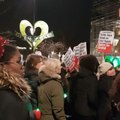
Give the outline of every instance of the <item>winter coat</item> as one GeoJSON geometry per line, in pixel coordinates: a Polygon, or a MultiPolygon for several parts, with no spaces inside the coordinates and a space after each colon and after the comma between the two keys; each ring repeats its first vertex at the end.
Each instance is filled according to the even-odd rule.
{"type": "MultiPolygon", "coordinates": [[[[49,79],[51,79],[50,81],[45,83],[46,84],[42,84],[41,82],[41,84],[38,89],[39,93],[38,97],[39,101],[39,106],[41,110],[42,113],[41,120],[66,120],[64,110],[64,105],[63,90],[61,83],[59,80],[52,79],[51,80],[52,76],[51,77],[46,75],[44,72],[40,72],[39,75],[42,83],[43,82],[44,82],[49,79]]],[[[53,77],[55,78],[55,76],[53,77]]]]}
{"type": "Polygon", "coordinates": [[[8,71],[4,65],[2,63],[0,66],[0,120],[30,120],[29,111],[27,107],[28,107],[27,105],[29,104],[28,99],[30,95],[31,89],[30,87],[24,79],[18,74],[11,71],[8,71]]]}
{"type": "Polygon", "coordinates": [[[31,87],[32,91],[31,95],[31,99],[30,99],[33,109],[36,109],[38,106],[38,92],[37,88],[40,84],[40,80],[38,76],[38,71],[34,71],[30,70],[32,71],[26,71],[25,77],[28,82],[28,83],[31,87]]]}
{"type": "Polygon", "coordinates": [[[16,93],[9,89],[4,88],[0,88],[0,120],[30,120],[29,116],[29,112],[28,112],[26,104],[20,99],[16,93]]]}
{"type": "Polygon", "coordinates": [[[98,120],[107,120],[108,118],[109,116],[110,118],[110,114],[109,114],[111,110],[111,101],[109,93],[110,88],[111,90],[113,79],[113,77],[108,76],[105,74],[103,75],[101,75],[99,81],[99,89],[98,90],[99,100],[98,115],[98,120]]]}
{"type": "Polygon", "coordinates": [[[97,93],[98,83],[96,75],[90,71],[86,69],[81,67],[79,73],[77,73],[74,77],[69,79],[70,85],[70,99],[72,112],[73,116],[75,115],[79,116],[83,116],[88,117],[96,116],[97,106],[98,106],[97,93]]]}

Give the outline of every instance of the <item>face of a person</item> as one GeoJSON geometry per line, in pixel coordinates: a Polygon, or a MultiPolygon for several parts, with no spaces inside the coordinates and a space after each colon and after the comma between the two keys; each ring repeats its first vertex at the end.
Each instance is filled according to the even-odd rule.
{"type": "Polygon", "coordinates": [[[43,65],[43,62],[40,62],[36,64],[35,68],[38,69],[43,65]]]}
{"type": "Polygon", "coordinates": [[[24,68],[22,64],[21,63],[21,56],[19,51],[17,50],[15,55],[10,59],[9,64],[6,65],[8,69],[12,71],[21,75],[24,75],[24,68]]]}
{"type": "Polygon", "coordinates": [[[114,68],[110,68],[112,69],[108,70],[107,75],[110,76],[114,76],[116,73],[114,68]]]}

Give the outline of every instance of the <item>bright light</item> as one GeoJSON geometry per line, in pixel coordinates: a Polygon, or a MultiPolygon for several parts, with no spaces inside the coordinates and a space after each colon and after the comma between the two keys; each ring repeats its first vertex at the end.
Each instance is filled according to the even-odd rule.
{"type": "Polygon", "coordinates": [[[33,42],[33,46],[35,46],[36,42],[34,40],[33,42]]]}
{"type": "Polygon", "coordinates": [[[30,28],[30,32],[33,36],[34,32],[34,31],[32,27],[30,28]]]}
{"type": "Polygon", "coordinates": [[[25,47],[21,47],[17,46],[17,48],[23,50],[28,49],[25,47]]]}
{"type": "Polygon", "coordinates": [[[110,56],[106,56],[105,58],[105,62],[108,62],[113,64],[114,68],[118,68],[116,67],[120,66],[120,56],[114,56],[116,57],[110,56]]]}
{"type": "Polygon", "coordinates": [[[65,92],[64,94],[64,98],[67,98],[67,94],[65,92]]]}
{"type": "Polygon", "coordinates": [[[37,107],[36,111],[40,111],[39,107],[38,109],[37,107]]]}

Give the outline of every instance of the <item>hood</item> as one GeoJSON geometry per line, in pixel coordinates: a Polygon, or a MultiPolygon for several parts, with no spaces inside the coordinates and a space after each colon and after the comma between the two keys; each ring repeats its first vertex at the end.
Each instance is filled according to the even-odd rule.
{"type": "Polygon", "coordinates": [[[40,72],[39,75],[40,81],[43,82],[51,78],[52,77],[47,76],[44,72],[40,72]]]}
{"type": "Polygon", "coordinates": [[[63,86],[64,86],[63,82],[59,79],[48,76],[43,72],[40,72],[39,74],[40,82],[44,84],[45,83],[49,81],[50,79],[50,81],[53,80],[57,81],[58,82],[63,86]]]}
{"type": "Polygon", "coordinates": [[[94,73],[89,70],[85,69],[87,68],[80,67],[79,73],[79,77],[86,77],[92,75],[96,75],[94,73]]]}
{"type": "Polygon", "coordinates": [[[45,65],[44,65],[42,66],[41,66],[38,72],[38,76],[39,76],[41,81],[45,81],[47,79],[53,78],[57,79],[61,79],[61,76],[58,74],[56,74],[51,71],[47,69],[45,65]]]}

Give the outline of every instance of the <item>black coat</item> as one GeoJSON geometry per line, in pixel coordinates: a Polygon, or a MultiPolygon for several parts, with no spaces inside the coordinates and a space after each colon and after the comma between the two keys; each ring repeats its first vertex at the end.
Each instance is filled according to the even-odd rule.
{"type": "Polygon", "coordinates": [[[71,85],[70,83],[70,88],[73,88],[70,91],[71,100],[70,100],[72,105],[73,113],[78,115],[87,116],[94,116],[96,115],[97,103],[98,103],[97,96],[98,83],[96,75],[90,71],[84,68],[81,68],[77,76],[72,79],[72,81],[70,81],[71,85]]]}
{"type": "Polygon", "coordinates": [[[9,89],[0,89],[0,120],[30,120],[29,116],[29,112],[28,112],[26,104],[18,97],[18,95],[11,90],[9,89]]]}
{"type": "Polygon", "coordinates": [[[25,75],[25,77],[28,82],[28,83],[31,87],[32,91],[31,95],[31,99],[30,99],[33,109],[36,109],[38,106],[38,92],[37,88],[40,84],[40,79],[39,79],[37,71],[27,71],[25,75]]]}
{"type": "Polygon", "coordinates": [[[99,81],[99,89],[98,90],[99,100],[98,115],[98,120],[106,120],[110,117],[111,105],[111,101],[109,93],[110,88],[111,90],[113,79],[114,77],[107,76],[106,74],[102,75],[101,74],[99,81]]]}

